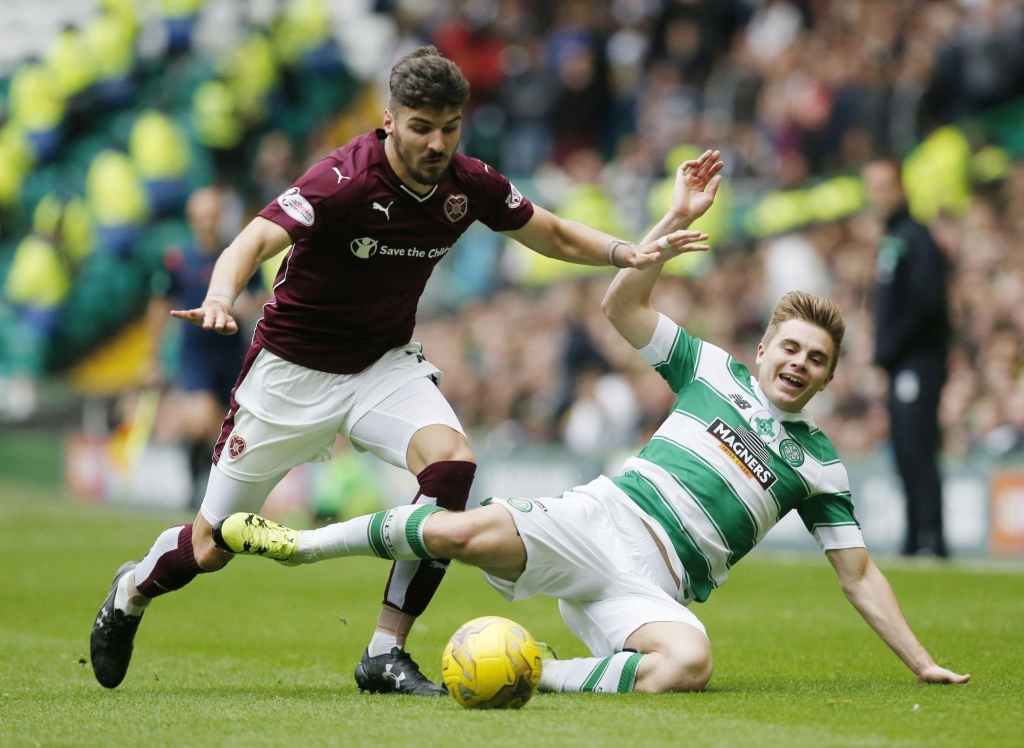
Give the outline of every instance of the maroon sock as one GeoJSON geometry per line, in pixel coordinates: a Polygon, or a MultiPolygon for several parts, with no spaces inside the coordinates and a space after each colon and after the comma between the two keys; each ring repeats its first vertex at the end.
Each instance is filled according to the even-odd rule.
{"type": "MultiPolygon", "coordinates": [[[[446,559],[417,561],[399,561],[393,565],[384,596],[384,603],[412,616],[419,616],[426,608],[441,582],[450,562],[446,559]]],[[[421,489],[412,503],[433,503],[450,511],[464,511],[476,470],[475,463],[463,461],[441,461],[427,466],[417,476],[421,489]]]]}
{"type": "Polygon", "coordinates": [[[145,596],[151,598],[182,588],[194,579],[197,574],[204,573],[196,561],[192,545],[192,524],[169,528],[160,535],[149,552],[138,565],[135,570],[135,583],[140,593],[145,596]]]}

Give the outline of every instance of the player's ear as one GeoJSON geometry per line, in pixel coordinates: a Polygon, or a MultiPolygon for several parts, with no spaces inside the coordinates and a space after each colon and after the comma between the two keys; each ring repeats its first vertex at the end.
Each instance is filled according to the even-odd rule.
{"type": "Polygon", "coordinates": [[[383,122],[382,126],[385,132],[390,136],[393,132],[396,118],[388,108],[384,110],[383,122]]]}

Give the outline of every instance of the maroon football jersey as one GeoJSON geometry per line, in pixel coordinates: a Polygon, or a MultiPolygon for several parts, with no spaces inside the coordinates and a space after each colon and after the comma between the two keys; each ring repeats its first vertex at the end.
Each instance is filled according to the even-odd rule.
{"type": "Polygon", "coordinates": [[[256,327],[255,342],[286,360],[314,370],[344,374],[360,372],[388,350],[409,343],[413,332],[418,301],[434,267],[476,219],[498,232],[519,229],[533,216],[533,207],[504,176],[478,160],[456,154],[441,181],[424,197],[408,189],[390,166],[384,148],[383,129],[357,137],[319,162],[259,215],[284,227],[294,243],[277,275],[273,297],[256,327]]]}

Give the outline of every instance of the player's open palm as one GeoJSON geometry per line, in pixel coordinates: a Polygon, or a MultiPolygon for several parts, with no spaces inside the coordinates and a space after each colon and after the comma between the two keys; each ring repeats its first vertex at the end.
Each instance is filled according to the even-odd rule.
{"type": "Polygon", "coordinates": [[[238,329],[237,323],[232,316],[228,305],[220,301],[206,299],[200,308],[185,310],[171,310],[171,317],[182,319],[201,327],[205,330],[213,330],[222,335],[228,335],[236,333],[238,329]]]}
{"type": "Polygon", "coordinates": [[[917,676],[919,681],[923,683],[944,684],[964,684],[968,682],[971,676],[968,674],[961,675],[937,665],[933,665],[921,671],[917,676]]]}
{"type": "Polygon", "coordinates": [[[705,242],[709,238],[707,234],[693,230],[680,230],[662,237],[656,241],[634,247],[625,257],[627,266],[637,269],[642,269],[664,263],[682,254],[691,252],[706,251],[710,248],[705,242]]]}
{"type": "Polygon", "coordinates": [[[719,160],[722,152],[708,150],[697,159],[684,162],[677,170],[672,202],[672,213],[691,222],[704,214],[711,206],[722,178],[720,173],[725,164],[719,160]]]}

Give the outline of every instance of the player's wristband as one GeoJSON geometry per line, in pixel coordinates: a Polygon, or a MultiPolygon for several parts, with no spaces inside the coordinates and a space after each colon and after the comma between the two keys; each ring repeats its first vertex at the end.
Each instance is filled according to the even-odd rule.
{"type": "Polygon", "coordinates": [[[630,266],[624,264],[620,264],[619,259],[618,250],[620,246],[636,246],[629,243],[616,239],[612,239],[606,244],[605,249],[606,257],[609,264],[618,268],[625,268],[630,266]]]}
{"type": "Polygon", "coordinates": [[[206,295],[206,299],[210,299],[223,300],[229,308],[232,307],[237,295],[234,287],[230,284],[218,284],[210,286],[206,295]]]}

